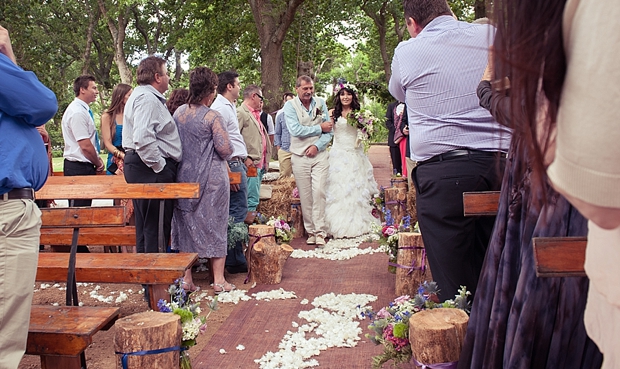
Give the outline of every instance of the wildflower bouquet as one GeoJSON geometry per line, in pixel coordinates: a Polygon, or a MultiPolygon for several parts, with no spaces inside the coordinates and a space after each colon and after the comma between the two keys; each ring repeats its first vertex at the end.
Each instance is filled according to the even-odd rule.
{"type": "Polygon", "coordinates": [[[276,217],[278,218],[271,217],[266,224],[274,227],[276,242],[281,243],[290,242],[293,238],[293,234],[295,233],[295,229],[290,226],[281,216],[276,217]]]}
{"type": "Polygon", "coordinates": [[[397,260],[398,248],[399,232],[411,232],[417,230],[417,223],[413,228],[410,223],[410,216],[408,215],[403,217],[400,224],[396,225],[389,209],[382,208],[385,216],[385,220],[380,227],[375,228],[374,230],[379,236],[379,244],[385,247],[386,254],[389,256],[389,261],[388,270],[392,273],[396,273],[396,267],[389,264],[395,264],[397,260]]]}
{"type": "Polygon", "coordinates": [[[237,242],[248,244],[249,238],[248,228],[246,224],[242,222],[234,222],[232,217],[229,217],[228,223],[227,236],[227,245],[228,249],[232,249],[236,246],[237,242]]]}
{"type": "Polygon", "coordinates": [[[347,121],[348,124],[358,129],[361,136],[361,141],[366,141],[373,135],[374,131],[374,124],[377,119],[373,115],[369,110],[364,109],[359,111],[354,111],[349,114],[347,121]]]}
{"type": "Polygon", "coordinates": [[[398,297],[386,307],[384,307],[376,313],[369,309],[362,313],[363,317],[368,317],[371,321],[369,328],[373,333],[365,335],[374,343],[384,345],[384,353],[373,358],[372,368],[381,368],[383,364],[392,359],[395,365],[401,363],[410,362],[412,354],[409,338],[409,318],[414,314],[423,310],[438,308],[457,308],[469,312],[469,304],[467,298],[470,294],[463,285],[453,300],[448,300],[442,303],[437,303],[432,300],[433,295],[436,295],[438,291],[436,283],[426,281],[420,285],[416,295],[412,298],[407,295],[398,297]]]}
{"type": "Polygon", "coordinates": [[[160,299],[157,305],[160,312],[170,312],[181,316],[182,336],[180,362],[180,369],[190,369],[192,368],[189,354],[187,350],[192,346],[196,345],[196,339],[199,333],[203,333],[206,329],[206,321],[212,311],[217,310],[217,297],[208,305],[210,310],[206,316],[200,316],[201,310],[198,303],[193,302],[190,294],[182,288],[183,279],[178,279],[175,284],[171,285],[168,291],[170,294],[170,302],[160,299]]]}

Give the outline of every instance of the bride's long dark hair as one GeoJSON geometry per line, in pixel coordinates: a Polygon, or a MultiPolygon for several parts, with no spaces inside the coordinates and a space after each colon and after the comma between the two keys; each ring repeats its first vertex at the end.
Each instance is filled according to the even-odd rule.
{"type": "Polygon", "coordinates": [[[334,107],[333,116],[334,120],[338,119],[342,115],[342,111],[343,107],[340,97],[343,91],[347,91],[352,95],[351,110],[353,111],[360,110],[361,106],[358,99],[357,94],[355,91],[346,87],[342,87],[334,97],[334,107]]]}

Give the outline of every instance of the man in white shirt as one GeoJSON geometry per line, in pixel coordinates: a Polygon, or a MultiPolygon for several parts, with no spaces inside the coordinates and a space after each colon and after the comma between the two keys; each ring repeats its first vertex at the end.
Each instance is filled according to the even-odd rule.
{"type": "MultiPolygon", "coordinates": [[[[65,176],[88,175],[94,175],[104,171],[104,164],[99,155],[99,140],[92,112],[88,106],[97,99],[98,91],[94,76],[88,75],[83,75],[76,78],[73,87],[76,98],[68,106],[62,118],[62,132],[65,145],[64,150],[64,166],[63,171],[65,176]]],[[[93,200],[73,200],[73,206],[90,206],[93,200]]]]}
{"type": "MultiPolygon", "coordinates": [[[[211,108],[219,112],[222,116],[233,147],[233,151],[230,158],[227,158],[230,172],[236,172],[241,174],[241,184],[230,185],[230,198],[229,217],[232,217],[235,223],[243,223],[247,215],[247,166],[252,165],[252,160],[247,158],[247,151],[244,140],[240,132],[235,103],[240,94],[240,84],[237,73],[232,71],[226,71],[218,75],[217,97],[212,104],[211,108]]],[[[247,262],[243,252],[243,247],[240,241],[234,248],[228,250],[225,266],[228,273],[243,273],[247,272],[247,262]]]]}

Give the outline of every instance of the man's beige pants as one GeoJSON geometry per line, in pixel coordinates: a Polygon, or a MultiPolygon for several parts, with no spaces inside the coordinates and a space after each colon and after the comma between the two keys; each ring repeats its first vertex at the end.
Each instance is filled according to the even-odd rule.
{"type": "Polygon", "coordinates": [[[329,166],[328,161],[329,154],[325,151],[321,151],[316,156],[312,158],[305,156],[292,155],[291,160],[292,168],[299,193],[305,229],[309,236],[321,235],[327,237],[327,228],[324,220],[326,201],[325,191],[329,166]]]}
{"type": "Polygon", "coordinates": [[[284,149],[279,149],[277,154],[279,163],[279,179],[285,178],[289,178],[293,174],[292,169],[291,159],[292,153],[282,150],[284,149]]]}
{"type": "Polygon", "coordinates": [[[0,196],[0,368],[7,369],[17,368],[20,361],[25,351],[27,338],[35,278],[37,266],[40,236],[41,213],[33,200],[3,200],[0,196]]]}

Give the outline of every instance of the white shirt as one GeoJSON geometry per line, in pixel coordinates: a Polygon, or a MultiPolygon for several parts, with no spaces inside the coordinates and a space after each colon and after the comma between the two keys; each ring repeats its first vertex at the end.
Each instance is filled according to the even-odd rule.
{"type": "MultiPolygon", "coordinates": [[[[90,162],[83,153],[79,145],[78,141],[85,139],[89,139],[95,149],[97,147],[96,138],[96,128],[93,120],[89,112],[89,105],[81,99],[75,98],[69,105],[63,115],[62,122],[62,130],[65,147],[63,157],[69,161],[90,163],[90,162]]],[[[96,165],[97,163],[92,163],[96,165]]]]}
{"type": "Polygon", "coordinates": [[[211,106],[211,108],[219,112],[223,118],[229,137],[233,147],[233,151],[231,155],[228,159],[235,157],[238,157],[243,159],[247,157],[247,149],[243,137],[240,132],[239,125],[237,117],[236,108],[228,99],[223,96],[218,94],[211,106]]]}

